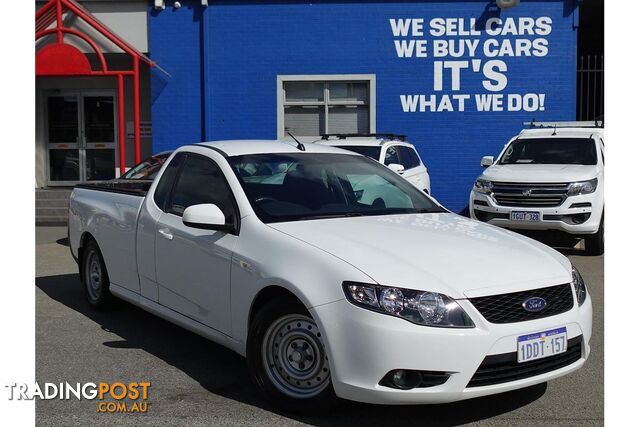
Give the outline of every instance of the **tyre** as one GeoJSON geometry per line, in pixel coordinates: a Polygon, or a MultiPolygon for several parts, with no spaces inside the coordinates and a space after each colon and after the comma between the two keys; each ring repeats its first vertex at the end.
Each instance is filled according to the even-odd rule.
{"type": "Polygon", "coordinates": [[[99,248],[95,241],[89,241],[83,249],[82,266],[81,275],[86,297],[90,305],[98,309],[103,309],[109,307],[112,302],[112,296],[109,290],[109,279],[105,263],[99,248]]]}
{"type": "Polygon", "coordinates": [[[604,216],[603,214],[598,231],[598,232],[592,235],[585,237],[585,250],[588,255],[597,256],[604,254],[604,216]]]}
{"type": "Polygon", "coordinates": [[[247,360],[250,376],[263,393],[266,399],[275,406],[287,412],[302,413],[322,412],[328,409],[337,402],[331,382],[329,363],[320,332],[315,322],[303,305],[295,299],[277,299],[266,304],[256,315],[250,326],[247,347],[247,360]]]}

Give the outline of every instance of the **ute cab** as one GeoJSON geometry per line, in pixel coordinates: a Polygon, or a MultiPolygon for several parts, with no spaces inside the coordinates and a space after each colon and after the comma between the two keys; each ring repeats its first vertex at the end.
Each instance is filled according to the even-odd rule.
{"type": "Polygon", "coordinates": [[[431,195],[430,178],[427,168],[417,152],[415,146],[407,141],[405,135],[385,134],[325,134],[320,141],[316,141],[317,144],[332,146],[348,150],[368,157],[386,166],[403,177],[417,188],[431,195]]]}

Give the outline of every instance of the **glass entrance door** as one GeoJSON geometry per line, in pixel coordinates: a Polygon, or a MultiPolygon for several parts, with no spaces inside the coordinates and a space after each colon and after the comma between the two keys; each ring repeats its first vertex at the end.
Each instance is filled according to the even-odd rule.
{"type": "Polygon", "coordinates": [[[116,165],[115,160],[116,135],[115,108],[115,98],[110,95],[86,95],[82,97],[83,103],[83,138],[81,152],[84,159],[83,164],[83,177],[85,181],[102,181],[115,178],[116,165]]]}
{"type": "Polygon", "coordinates": [[[57,185],[68,186],[83,182],[102,181],[115,178],[116,170],[116,145],[115,95],[108,93],[80,93],[47,96],[48,158],[48,177],[49,185],[57,185]]]}
{"type": "Polygon", "coordinates": [[[51,185],[71,185],[80,182],[80,156],[79,152],[80,142],[80,122],[79,95],[56,96],[47,97],[48,139],[47,143],[48,153],[48,180],[51,185]]]}

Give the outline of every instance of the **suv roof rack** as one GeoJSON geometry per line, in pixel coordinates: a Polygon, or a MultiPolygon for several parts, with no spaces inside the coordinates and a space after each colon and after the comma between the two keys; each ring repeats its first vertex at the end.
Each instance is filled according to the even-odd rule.
{"type": "Polygon", "coordinates": [[[386,139],[393,140],[406,141],[406,135],[403,135],[391,133],[336,133],[334,134],[322,134],[321,137],[322,140],[327,140],[331,137],[335,137],[339,139],[343,139],[359,137],[369,137],[386,139]]]}
{"type": "Polygon", "coordinates": [[[523,125],[532,128],[604,128],[604,123],[602,120],[586,121],[577,121],[555,122],[536,122],[535,119],[531,122],[524,122],[523,125]]]}

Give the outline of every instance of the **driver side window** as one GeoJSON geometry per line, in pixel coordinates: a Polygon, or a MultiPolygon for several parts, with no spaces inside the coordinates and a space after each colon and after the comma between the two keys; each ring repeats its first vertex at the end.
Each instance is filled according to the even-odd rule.
{"type": "Polygon", "coordinates": [[[233,226],[235,219],[235,202],[230,188],[223,173],[215,162],[208,158],[197,154],[188,154],[174,188],[170,202],[167,207],[168,212],[178,216],[182,216],[186,208],[193,205],[210,203],[218,206],[225,215],[225,224],[233,226]]]}

